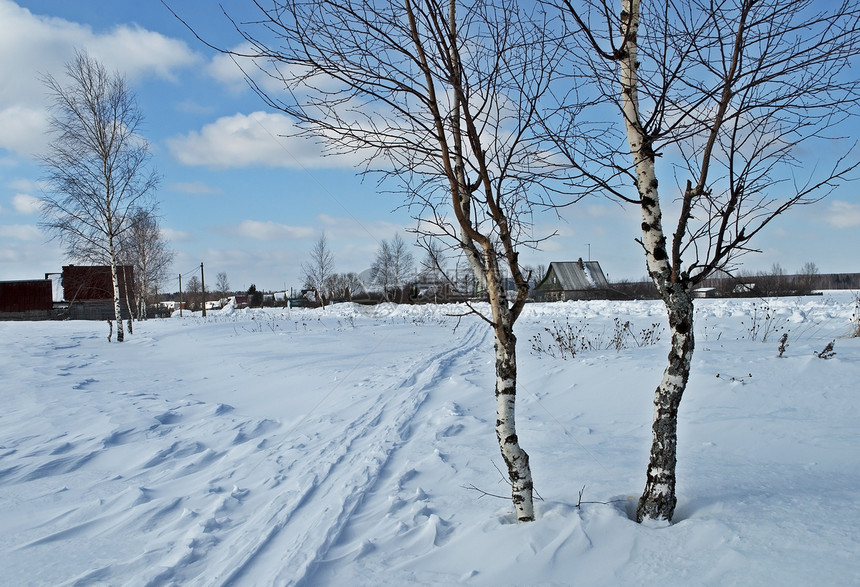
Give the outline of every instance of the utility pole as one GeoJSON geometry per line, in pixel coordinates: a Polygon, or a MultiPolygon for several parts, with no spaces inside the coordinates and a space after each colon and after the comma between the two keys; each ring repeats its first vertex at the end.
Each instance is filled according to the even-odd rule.
{"type": "Polygon", "coordinates": [[[204,266],[202,261],[200,265],[201,273],[201,284],[202,306],[202,316],[206,318],[206,304],[205,289],[204,270],[204,266]]]}
{"type": "Polygon", "coordinates": [[[179,292],[180,302],[179,300],[180,306],[180,317],[184,316],[183,315],[182,310],[183,312],[183,307],[182,286],[182,282],[181,278],[182,276],[180,272],[179,277],[179,292]]]}

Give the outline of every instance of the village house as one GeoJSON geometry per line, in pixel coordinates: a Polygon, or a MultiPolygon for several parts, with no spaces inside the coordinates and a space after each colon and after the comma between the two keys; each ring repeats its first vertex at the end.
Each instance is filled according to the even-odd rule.
{"type": "Polygon", "coordinates": [[[52,318],[53,300],[53,288],[51,279],[38,279],[0,282],[0,319],[9,320],[43,320],[52,318]]]}
{"type": "MultiPolygon", "coordinates": [[[[71,265],[62,267],[62,273],[45,273],[45,279],[0,282],[0,320],[80,319],[87,320],[105,320],[114,318],[112,278],[109,266],[82,266],[71,265]]],[[[133,266],[118,266],[121,309],[123,320],[129,317],[128,297],[133,296],[133,266]]]]}
{"type": "Polygon", "coordinates": [[[535,301],[554,301],[600,299],[610,297],[610,288],[602,269],[597,261],[583,261],[581,258],[573,262],[551,262],[545,276],[535,288],[535,301]]]}
{"type": "MultiPolygon", "coordinates": [[[[71,265],[63,267],[62,278],[63,300],[68,303],[68,317],[72,319],[91,320],[105,320],[114,319],[115,315],[113,303],[113,288],[110,266],[82,266],[71,265]]],[[[134,270],[132,266],[117,266],[121,314],[123,319],[127,319],[129,315],[128,297],[133,295],[134,270]]]]}

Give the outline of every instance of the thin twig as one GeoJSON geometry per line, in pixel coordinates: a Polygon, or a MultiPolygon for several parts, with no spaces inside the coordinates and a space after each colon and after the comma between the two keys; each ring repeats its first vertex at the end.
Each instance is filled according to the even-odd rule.
{"type": "Polygon", "coordinates": [[[576,506],[577,509],[581,509],[581,504],[592,504],[609,505],[613,503],[618,503],[628,501],[625,499],[618,499],[606,501],[583,501],[582,497],[586,487],[585,484],[579,492],[578,499],[576,506]]]}
{"type": "Polygon", "coordinates": [[[479,498],[487,496],[507,500],[511,498],[508,496],[503,496],[490,493],[477,487],[473,483],[468,485],[464,485],[460,487],[478,492],[481,496],[479,498]]]}

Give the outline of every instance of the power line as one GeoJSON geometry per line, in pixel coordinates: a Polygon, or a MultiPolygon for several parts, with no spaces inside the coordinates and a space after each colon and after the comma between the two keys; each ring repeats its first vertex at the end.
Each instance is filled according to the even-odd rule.
{"type": "Polygon", "coordinates": [[[183,276],[181,277],[186,277],[189,275],[197,273],[201,267],[197,264],[194,268],[181,274],[183,276]]]}

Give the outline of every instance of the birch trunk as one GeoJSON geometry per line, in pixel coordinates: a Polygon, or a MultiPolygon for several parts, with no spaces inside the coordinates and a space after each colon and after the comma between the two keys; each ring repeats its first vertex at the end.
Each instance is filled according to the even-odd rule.
{"type": "Polygon", "coordinates": [[[533,484],[528,455],[519,445],[515,422],[516,382],[517,375],[516,354],[516,339],[513,333],[513,324],[503,323],[496,326],[495,352],[496,356],[496,387],[495,391],[497,406],[496,433],[502,456],[507,467],[512,490],[512,498],[518,522],[534,521],[533,484]]]}
{"type": "Polygon", "coordinates": [[[129,317],[127,325],[129,334],[133,336],[133,321],[134,313],[132,303],[132,297],[131,292],[129,289],[129,278],[125,270],[125,266],[123,266],[123,272],[122,270],[123,279],[123,283],[126,295],[126,307],[129,313],[129,317]]]}
{"type": "Polygon", "coordinates": [[[677,418],[679,405],[688,381],[694,346],[693,329],[693,304],[688,280],[680,271],[680,259],[670,260],[665,234],[662,225],[662,214],[655,168],[655,155],[649,133],[642,123],[638,98],[637,45],[640,8],[640,0],[622,0],[622,24],[623,48],[620,61],[621,100],[628,142],[633,159],[637,189],[640,199],[642,242],[649,275],[655,284],[667,309],[672,343],[663,377],[655,392],[651,450],[646,479],[646,485],[637,507],[637,521],[656,519],[672,520],[676,503],[677,418]]]}
{"type": "Polygon", "coordinates": [[[509,305],[499,266],[499,256],[488,240],[483,246],[483,270],[478,277],[486,286],[492,313],[495,339],[496,371],[496,434],[502,457],[507,467],[512,493],[512,499],[518,523],[535,520],[533,500],[533,484],[528,455],[520,446],[517,433],[515,412],[517,385],[516,339],[513,328],[521,306],[515,304],[514,309],[509,305]]]}
{"type": "Polygon", "coordinates": [[[109,247],[111,275],[113,290],[114,313],[117,325],[117,342],[124,342],[124,330],[122,321],[119,283],[116,257],[113,245],[112,237],[109,242],[109,247]]]}
{"type": "Polygon", "coordinates": [[[668,296],[663,298],[667,306],[671,336],[671,346],[668,357],[668,363],[660,383],[655,392],[652,431],[652,441],[645,488],[639,500],[636,515],[637,521],[641,523],[645,519],[662,519],[671,522],[676,504],[676,473],[678,409],[688,381],[694,346],[693,323],[693,302],[687,287],[680,283],[669,287],[668,296]]]}

